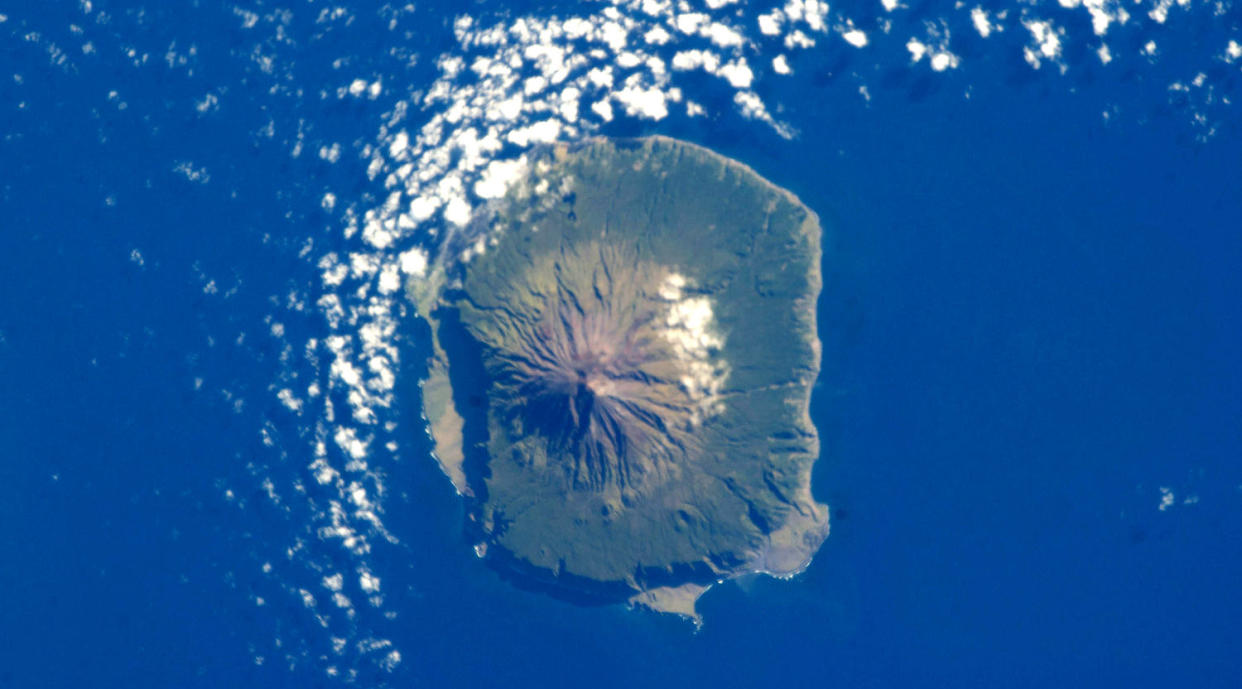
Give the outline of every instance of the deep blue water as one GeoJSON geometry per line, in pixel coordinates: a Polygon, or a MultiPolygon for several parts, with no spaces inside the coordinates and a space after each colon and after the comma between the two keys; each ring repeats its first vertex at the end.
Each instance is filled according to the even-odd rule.
{"type": "MultiPolygon", "coordinates": [[[[401,543],[378,545],[371,560],[395,620],[361,606],[353,623],[324,630],[286,590],[305,576],[273,556],[306,521],[265,501],[260,478],[296,474],[311,460],[304,428],[283,413],[269,387],[282,354],[265,334],[273,295],[320,290],[317,271],[299,253],[311,237],[316,253],[348,248],[319,197],[378,195],[355,156],[331,166],[308,155],[292,160],[284,139],[301,126],[309,141],[372,141],[381,118],[374,107],[305,96],[341,82],[330,58],[344,50],[354,56],[353,72],[386,74],[391,89],[426,87],[431,57],[410,66],[386,51],[383,13],[361,7],[351,28],[326,40],[268,47],[290,68],[291,92],[269,93],[273,79],[242,58],[255,42],[227,10],[149,8],[141,17],[112,2],[112,23],[87,30],[104,57],[63,70],[13,28],[19,19],[74,52],[78,7],[12,8],[0,60],[0,439],[0,687],[338,686],[320,661],[341,629],[384,636],[403,656],[396,670],[340,660],[356,686],[1050,686],[1240,686],[1242,626],[1242,311],[1242,200],[1237,109],[1216,112],[1218,133],[1201,143],[1188,111],[1153,73],[1127,68],[1111,74],[1072,53],[1070,75],[1037,72],[962,35],[963,69],[930,78],[896,64],[869,72],[871,102],[838,77],[853,53],[807,55],[778,96],[801,135],[793,144],[735,116],[645,124],[623,120],[604,132],[658,131],[692,139],[743,160],[817,209],[828,229],[820,320],[826,361],[812,406],[825,451],[815,475],[816,495],[833,506],[833,532],[808,572],[788,582],[749,578],[717,587],[700,602],[706,625],[696,634],[684,621],[618,608],[581,608],[513,588],[480,564],[461,537],[462,507],[428,455],[413,387],[420,332],[407,323],[404,376],[393,413],[406,437],[400,458],[386,466],[386,526],[401,543]],[[128,67],[119,50],[131,44],[158,62],[172,40],[199,45],[195,72],[128,67]],[[220,116],[199,118],[193,103],[210,89],[222,92],[220,116]],[[172,171],[182,159],[211,171],[202,185],[172,171]],[[263,422],[278,439],[276,451],[259,440],[263,422]],[[276,137],[255,134],[271,120],[276,137]],[[1162,511],[1162,487],[1176,497],[1162,511]]],[[[432,55],[449,48],[445,8],[425,7],[409,49],[432,55]]],[[[1178,41],[1197,41],[1199,26],[1166,39],[1160,75],[1194,72],[1177,61],[1178,41]]],[[[283,320],[293,343],[326,333],[314,313],[283,320]]],[[[1238,96],[1236,69],[1212,75],[1220,94],[1238,96]]],[[[310,21],[297,11],[288,33],[310,32],[310,21]]]]}

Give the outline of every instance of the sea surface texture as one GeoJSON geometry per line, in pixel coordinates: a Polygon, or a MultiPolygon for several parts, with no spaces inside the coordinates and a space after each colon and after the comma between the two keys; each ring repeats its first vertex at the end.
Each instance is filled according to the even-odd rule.
{"type": "Polygon", "coordinates": [[[1242,9],[1229,0],[1073,0],[1014,2],[615,0],[578,2],[0,1],[0,680],[0,689],[175,687],[1242,687],[1242,309],[1242,9]],[[433,458],[419,391],[432,345],[407,293],[447,251],[486,251],[453,243],[473,216],[497,202],[543,146],[595,136],[680,138],[741,162],[807,204],[823,225],[823,291],[816,316],[823,359],[809,408],[822,452],[811,479],[815,501],[830,505],[832,531],[808,569],[789,581],[746,576],[712,588],[697,604],[703,627],[645,610],[569,603],[504,578],[473,553],[462,500],[433,458]]]}

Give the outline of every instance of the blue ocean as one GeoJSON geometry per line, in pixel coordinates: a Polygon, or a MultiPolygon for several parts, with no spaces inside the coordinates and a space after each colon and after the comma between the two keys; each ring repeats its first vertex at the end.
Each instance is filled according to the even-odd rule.
{"type": "Polygon", "coordinates": [[[0,689],[80,687],[1242,687],[1242,110],[1242,10],[1228,0],[1003,2],[626,0],[575,3],[69,0],[0,3],[0,614],[0,689]],[[400,286],[421,276],[449,230],[502,191],[510,166],[534,146],[598,135],[684,138],[746,163],[817,211],[825,230],[819,325],[824,359],[810,408],[823,448],[813,476],[815,498],[830,505],[833,530],[807,571],[786,581],[751,574],[716,586],[698,602],[704,626],[638,608],[577,605],[515,586],[479,561],[463,531],[465,507],[433,459],[418,387],[429,352],[427,331],[400,286]]]}

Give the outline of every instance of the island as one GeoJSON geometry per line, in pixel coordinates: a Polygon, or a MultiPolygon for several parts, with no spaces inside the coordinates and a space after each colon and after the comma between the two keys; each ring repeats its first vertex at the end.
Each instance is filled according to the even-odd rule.
{"type": "Polygon", "coordinates": [[[440,467],[468,503],[468,534],[481,558],[513,579],[578,601],[623,602],[698,619],[694,603],[714,583],[752,572],[789,576],[804,570],[829,532],[828,508],[813,499],[810,480],[820,443],[807,409],[821,361],[815,309],[821,288],[821,230],[817,216],[795,197],[743,165],[699,146],[663,137],[633,139],[595,138],[533,152],[505,195],[447,241],[426,275],[410,281],[406,292],[431,329],[431,352],[422,386],[424,413],[440,467]]]}

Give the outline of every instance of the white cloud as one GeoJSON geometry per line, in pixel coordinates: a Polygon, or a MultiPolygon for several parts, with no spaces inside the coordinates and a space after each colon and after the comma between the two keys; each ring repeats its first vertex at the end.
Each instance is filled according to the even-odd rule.
{"type": "Polygon", "coordinates": [[[636,53],[627,51],[618,55],[615,62],[620,67],[624,69],[630,69],[642,63],[643,59],[636,53]]]}
{"type": "Polygon", "coordinates": [[[843,33],[842,34],[842,38],[848,43],[858,48],[861,48],[867,45],[868,41],[867,36],[863,31],[856,29],[852,29],[843,33]]]}
{"type": "Polygon", "coordinates": [[[708,22],[709,19],[707,15],[700,13],[684,13],[677,16],[675,23],[676,28],[683,34],[692,35],[698,33],[700,26],[708,22]]]}
{"type": "Polygon", "coordinates": [[[378,282],[378,289],[381,294],[392,294],[401,289],[401,282],[398,270],[398,264],[394,262],[385,264],[381,270],[378,282]]]}
{"type": "Polygon", "coordinates": [[[1156,0],[1152,9],[1148,12],[1148,16],[1155,22],[1163,24],[1168,19],[1168,11],[1173,4],[1173,0],[1156,0]]]}
{"type": "Polygon", "coordinates": [[[499,198],[503,196],[511,183],[522,175],[526,168],[526,161],[523,157],[518,159],[505,161],[497,160],[490,162],[473,189],[477,196],[488,199],[499,198]]]}
{"type": "Polygon", "coordinates": [[[399,258],[399,262],[402,272],[408,275],[415,276],[421,276],[425,274],[428,263],[428,256],[425,250],[416,247],[408,250],[400,254],[399,258]]]}
{"type": "Polygon", "coordinates": [[[1227,45],[1225,51],[1226,59],[1229,63],[1242,57],[1242,44],[1240,44],[1235,40],[1230,40],[1227,45]]]}
{"type": "Polygon", "coordinates": [[[957,67],[959,63],[958,57],[952,53],[943,51],[934,54],[930,59],[930,65],[933,70],[938,72],[957,67]]]}
{"type": "Polygon", "coordinates": [[[907,42],[906,47],[911,56],[911,61],[917,63],[925,56],[928,51],[928,47],[913,37],[907,42]]]}
{"type": "Polygon", "coordinates": [[[658,45],[664,45],[670,41],[671,36],[662,26],[657,26],[652,28],[644,34],[644,41],[649,44],[658,45]]]}
{"type": "Polygon", "coordinates": [[[596,102],[591,105],[591,110],[597,114],[603,121],[608,122],[615,118],[611,104],[606,100],[602,100],[596,102]]]}
{"type": "Polygon", "coordinates": [[[625,106],[627,115],[656,120],[664,119],[668,114],[666,99],[664,92],[657,88],[651,87],[628,86],[616,92],[613,96],[618,102],[625,106]]]}
{"type": "Polygon", "coordinates": [[[604,42],[614,51],[618,51],[625,47],[628,41],[628,33],[626,29],[617,22],[610,21],[605,23],[602,28],[602,37],[604,42]]]}
{"type": "Polygon", "coordinates": [[[926,56],[929,60],[929,65],[933,71],[941,72],[951,68],[956,68],[959,64],[958,56],[942,47],[936,48],[928,45],[912,37],[906,44],[907,50],[910,54],[912,63],[918,63],[926,56]]]}
{"type": "Polygon", "coordinates": [[[1061,43],[1059,33],[1048,21],[1030,21],[1023,23],[1030,32],[1042,56],[1051,59],[1059,57],[1061,53],[1061,43]]]}
{"type": "Polygon", "coordinates": [[[814,39],[808,36],[800,30],[795,30],[786,35],[784,42],[785,46],[790,49],[797,48],[808,49],[813,47],[817,44],[814,39]]]}
{"type": "Polygon", "coordinates": [[[323,587],[331,591],[337,592],[341,591],[343,584],[343,576],[339,573],[323,577],[322,582],[323,587]]]}
{"type": "Polygon", "coordinates": [[[989,18],[988,12],[980,7],[976,7],[971,10],[971,16],[972,22],[980,36],[986,38],[992,33],[993,27],[989,18]]]}
{"type": "Polygon", "coordinates": [[[775,36],[780,34],[784,16],[779,9],[775,9],[766,14],[759,15],[757,21],[761,34],[768,36],[775,36]]]}
{"type": "Polygon", "coordinates": [[[612,70],[610,67],[599,68],[597,67],[591,69],[587,74],[587,80],[596,87],[605,88],[610,88],[613,84],[614,80],[612,70]]]}
{"type": "Polygon", "coordinates": [[[740,57],[735,60],[720,67],[718,74],[727,80],[734,88],[743,89],[750,87],[754,77],[754,74],[747,64],[745,58],[740,57]]]}
{"type": "Polygon", "coordinates": [[[725,48],[742,46],[745,42],[741,34],[729,27],[718,22],[713,22],[707,29],[708,37],[711,42],[716,45],[725,48]]]}
{"type": "Polygon", "coordinates": [[[672,60],[672,67],[676,70],[683,70],[703,69],[710,73],[716,73],[720,63],[720,58],[714,53],[702,50],[688,50],[676,52],[672,60]]]}
{"type": "Polygon", "coordinates": [[[446,221],[455,225],[463,226],[469,222],[472,210],[470,205],[465,199],[460,196],[454,196],[449,200],[444,209],[443,216],[446,221]]]}

